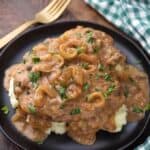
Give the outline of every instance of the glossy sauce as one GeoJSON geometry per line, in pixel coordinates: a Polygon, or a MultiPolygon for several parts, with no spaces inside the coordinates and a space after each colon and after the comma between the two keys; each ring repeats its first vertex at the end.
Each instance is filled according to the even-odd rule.
{"type": "Polygon", "coordinates": [[[48,135],[46,131],[52,126],[52,122],[66,122],[67,126],[67,134],[73,139],[79,143],[89,145],[94,143],[96,139],[96,132],[100,130],[105,130],[109,132],[114,132],[116,126],[114,118],[117,111],[123,104],[127,106],[128,110],[128,121],[136,121],[144,117],[144,111],[139,113],[132,110],[136,108],[144,109],[148,103],[149,93],[148,79],[145,73],[126,63],[126,58],[114,45],[114,41],[110,36],[103,32],[89,28],[79,26],[66,32],[59,37],[54,39],[47,39],[42,43],[35,46],[31,51],[26,53],[23,58],[24,63],[17,64],[10,67],[5,73],[4,86],[8,91],[10,79],[13,77],[15,81],[15,94],[19,102],[19,106],[17,107],[16,112],[12,118],[12,120],[17,129],[33,141],[43,141],[48,135]]]}

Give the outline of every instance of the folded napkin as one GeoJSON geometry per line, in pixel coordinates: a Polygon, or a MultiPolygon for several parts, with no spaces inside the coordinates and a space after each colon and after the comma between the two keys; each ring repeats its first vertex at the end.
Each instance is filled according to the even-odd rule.
{"type": "MultiPolygon", "coordinates": [[[[145,50],[150,56],[150,0],[85,0],[85,2],[95,9],[101,14],[109,21],[113,23],[114,25],[118,27],[130,36],[134,37],[143,47],[145,50]]],[[[150,137],[148,137],[146,141],[135,149],[136,150],[150,150],[150,137]]]]}
{"type": "Polygon", "coordinates": [[[150,137],[148,137],[146,141],[142,144],[140,145],[136,148],[134,149],[137,150],[150,150],[150,137]]]}
{"type": "Polygon", "coordinates": [[[95,9],[101,14],[109,21],[111,22],[129,35],[135,38],[142,46],[147,52],[150,56],[150,0],[85,0],[85,2],[95,9]]]}

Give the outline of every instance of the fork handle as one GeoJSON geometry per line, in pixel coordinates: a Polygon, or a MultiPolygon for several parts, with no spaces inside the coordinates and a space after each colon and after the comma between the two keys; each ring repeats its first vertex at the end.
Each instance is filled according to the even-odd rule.
{"type": "Polygon", "coordinates": [[[3,38],[0,39],[0,48],[1,48],[7,44],[7,43],[13,39],[18,35],[24,31],[26,29],[32,25],[36,23],[36,21],[34,20],[30,20],[32,21],[28,21],[21,25],[17,28],[3,37],[3,38]]]}

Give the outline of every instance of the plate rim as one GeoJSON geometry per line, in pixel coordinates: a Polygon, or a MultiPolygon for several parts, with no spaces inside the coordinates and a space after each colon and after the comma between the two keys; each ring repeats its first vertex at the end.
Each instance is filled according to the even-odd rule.
{"type": "MultiPolygon", "coordinates": [[[[135,43],[137,42],[131,37],[122,31],[118,30],[120,31],[113,30],[105,26],[94,22],[82,20],[74,20],[72,21],[61,21],[48,24],[42,25],[34,26],[20,34],[15,38],[11,41],[4,47],[2,49],[0,52],[0,59],[1,59],[9,47],[15,42],[24,36],[30,33],[38,30],[43,28],[61,25],[64,24],[68,25],[69,23],[74,24],[83,25],[83,24],[88,26],[92,26],[92,25],[101,27],[106,29],[107,30],[112,32],[122,37],[134,46],[139,51],[140,55],[142,55],[148,64],[149,67],[150,65],[150,61],[148,53],[141,47],[139,43],[135,43]]],[[[150,119],[150,113],[149,113],[146,120],[144,125],[142,129],[136,137],[126,144],[118,148],[120,149],[124,149],[128,147],[132,144],[141,136],[145,129],[150,119]]],[[[17,146],[22,149],[26,149],[26,148],[17,142],[6,133],[0,123],[0,130],[1,132],[9,141],[17,146]]],[[[150,78],[150,76],[148,73],[148,77],[150,78]]]]}

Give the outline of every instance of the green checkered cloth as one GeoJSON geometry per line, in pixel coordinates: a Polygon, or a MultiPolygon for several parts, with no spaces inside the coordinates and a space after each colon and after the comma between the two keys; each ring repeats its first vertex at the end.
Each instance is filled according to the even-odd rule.
{"type": "Polygon", "coordinates": [[[150,137],[148,137],[146,141],[142,144],[140,145],[136,148],[134,149],[137,150],[150,150],[150,137]]]}
{"type": "Polygon", "coordinates": [[[150,0],[85,0],[85,2],[95,9],[101,14],[109,21],[111,22],[129,35],[133,37],[138,41],[139,41],[142,46],[148,53],[150,56],[150,0]]]}
{"type": "MultiPolygon", "coordinates": [[[[136,39],[143,47],[148,53],[150,56],[150,0],[85,0],[85,2],[95,9],[101,14],[109,21],[111,22],[129,35],[136,39]]],[[[138,146],[135,150],[150,150],[150,137],[148,137],[146,141],[142,144],[138,146]]]]}

